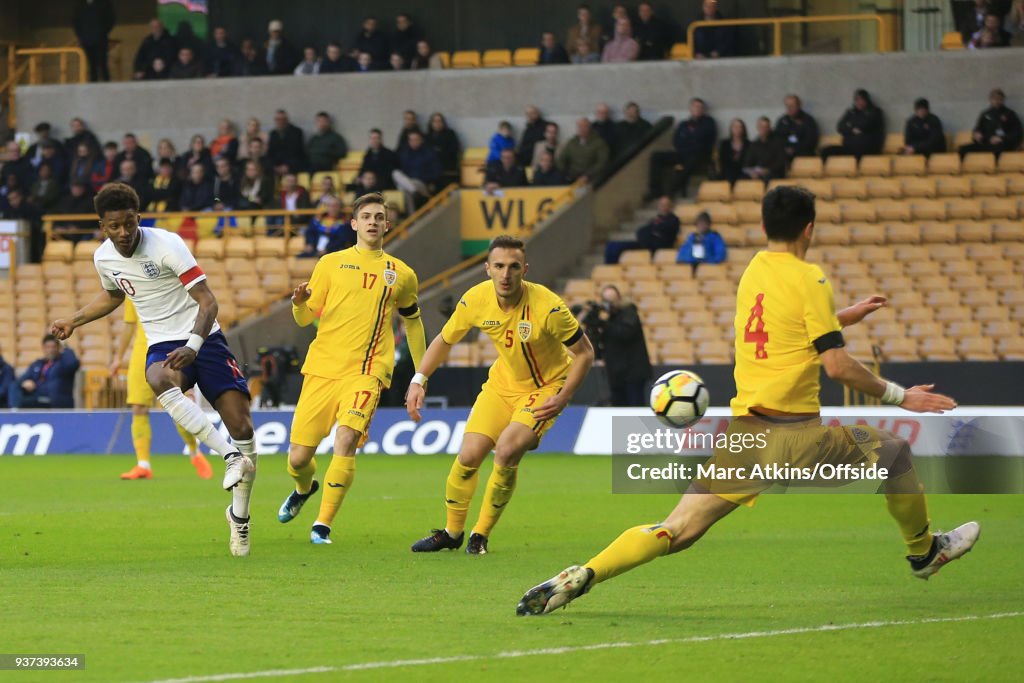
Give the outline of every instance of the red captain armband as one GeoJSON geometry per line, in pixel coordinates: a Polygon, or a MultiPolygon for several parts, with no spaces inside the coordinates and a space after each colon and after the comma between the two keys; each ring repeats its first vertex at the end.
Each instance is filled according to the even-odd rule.
{"type": "Polygon", "coordinates": [[[194,282],[205,275],[201,268],[197,265],[179,275],[179,279],[184,286],[187,287],[194,282]]]}

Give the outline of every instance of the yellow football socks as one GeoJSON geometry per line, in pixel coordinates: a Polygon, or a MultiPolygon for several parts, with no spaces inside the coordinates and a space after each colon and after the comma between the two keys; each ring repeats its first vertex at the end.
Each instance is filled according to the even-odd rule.
{"type": "Polygon", "coordinates": [[[355,468],[355,457],[334,455],[332,459],[324,478],[324,489],[319,512],[316,523],[330,527],[354,478],[355,468]]]}
{"type": "Polygon", "coordinates": [[[150,456],[152,433],[149,417],[147,414],[132,415],[131,428],[131,433],[134,447],[139,465],[148,469],[150,466],[150,456]]]}
{"type": "Polygon", "coordinates": [[[445,529],[452,537],[457,537],[464,531],[469,506],[474,495],[478,484],[478,468],[468,467],[464,465],[456,458],[453,463],[446,482],[445,499],[447,514],[445,529]]]}
{"type": "Polygon", "coordinates": [[[316,461],[314,456],[310,461],[300,468],[295,468],[288,462],[287,469],[288,473],[296,482],[295,491],[304,495],[310,492],[314,475],[316,471],[316,461]]]}
{"type": "Polygon", "coordinates": [[[487,483],[484,499],[481,506],[479,519],[473,529],[473,533],[489,536],[513,494],[516,486],[518,467],[503,467],[495,464],[487,483]]]}
{"type": "Polygon", "coordinates": [[[607,580],[663,555],[669,550],[672,534],[659,524],[633,527],[625,531],[614,541],[584,566],[594,571],[593,584],[607,580]]]}
{"type": "Polygon", "coordinates": [[[927,555],[932,544],[926,497],[923,492],[923,486],[920,482],[915,471],[911,470],[888,481],[886,485],[886,503],[889,513],[897,522],[902,537],[908,549],[908,555],[919,556],[927,555]]]}
{"type": "Polygon", "coordinates": [[[198,443],[195,437],[181,426],[175,423],[177,430],[188,450],[191,457],[197,454],[198,443]]]}

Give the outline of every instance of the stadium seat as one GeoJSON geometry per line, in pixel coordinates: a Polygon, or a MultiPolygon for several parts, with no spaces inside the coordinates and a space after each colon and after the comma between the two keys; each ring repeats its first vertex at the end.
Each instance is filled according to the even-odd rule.
{"type": "Polygon", "coordinates": [[[880,245],[885,243],[886,237],[884,225],[877,223],[858,223],[847,225],[850,232],[850,241],[851,245],[860,245],[869,244],[880,245]]]}
{"type": "Polygon", "coordinates": [[[937,337],[922,339],[919,346],[921,356],[928,361],[958,361],[959,357],[956,351],[956,347],[953,341],[946,337],[937,337]]]}
{"type": "Polygon", "coordinates": [[[1005,174],[1018,173],[1024,173],[1024,151],[1008,151],[1002,153],[999,158],[997,165],[997,170],[1001,173],[1005,174]]]}
{"type": "Polygon", "coordinates": [[[636,298],[655,296],[662,296],[665,292],[664,283],[659,279],[651,280],[639,280],[634,282],[631,291],[631,297],[636,298]]]}
{"type": "Polygon", "coordinates": [[[935,194],[939,197],[947,197],[965,198],[973,196],[973,188],[971,179],[966,177],[949,176],[947,177],[940,177],[935,179],[935,194]]]}
{"type": "Polygon", "coordinates": [[[982,216],[982,205],[981,200],[971,199],[950,199],[947,203],[947,220],[979,220],[982,216]]]}
{"type": "Polygon", "coordinates": [[[972,187],[973,195],[979,197],[997,196],[1002,197],[1007,195],[1007,176],[992,175],[990,176],[977,175],[970,178],[972,187]]]}
{"type": "Polygon", "coordinates": [[[705,204],[705,208],[711,216],[713,224],[718,225],[723,224],[736,225],[738,222],[738,215],[736,209],[733,205],[724,203],[705,204]]]}
{"type": "Polygon", "coordinates": [[[600,287],[607,283],[614,283],[623,281],[625,277],[622,266],[613,264],[600,264],[593,267],[591,274],[591,279],[595,281],[600,287]]]}
{"type": "Polygon", "coordinates": [[[659,265],[668,264],[675,265],[676,263],[677,249],[673,248],[667,248],[663,249],[657,249],[652,259],[652,263],[659,265]]]}
{"type": "Polygon", "coordinates": [[[861,179],[856,179],[842,178],[832,181],[832,195],[836,200],[845,199],[866,199],[868,195],[865,181],[861,179]]]}
{"type": "Polygon", "coordinates": [[[918,345],[916,341],[905,337],[886,339],[880,346],[884,358],[888,361],[902,362],[919,360],[918,345]]]}
{"type": "Polygon", "coordinates": [[[909,326],[906,333],[908,337],[919,340],[923,338],[927,338],[940,336],[944,334],[943,326],[935,322],[916,322],[909,326]]]}
{"type": "Polygon", "coordinates": [[[968,337],[960,340],[957,345],[957,352],[964,360],[971,361],[989,361],[998,360],[993,339],[985,337],[968,337]]]}
{"type": "Polygon", "coordinates": [[[822,149],[833,146],[838,146],[842,145],[842,136],[837,133],[829,133],[821,136],[819,140],[819,148],[822,149]]]}
{"type": "Polygon", "coordinates": [[[884,200],[874,201],[875,212],[877,220],[883,222],[908,222],[911,218],[911,214],[910,203],[905,201],[884,200]]]}
{"type": "MultiPolygon", "coordinates": [[[[996,244],[981,244],[974,242],[966,245],[965,254],[966,257],[976,261],[998,259],[1002,259],[1004,251],[1000,245],[996,244]]],[[[991,225],[989,227],[991,231],[991,225]]]]}
{"type": "Polygon", "coordinates": [[[919,155],[907,155],[893,158],[892,170],[893,176],[924,176],[926,173],[926,157],[919,155]]]}
{"type": "Polygon", "coordinates": [[[663,364],[676,365],[688,365],[694,363],[694,351],[692,346],[689,342],[681,340],[674,340],[658,344],[657,349],[658,357],[663,364]]]}
{"type": "Polygon", "coordinates": [[[874,203],[869,202],[847,201],[839,201],[840,214],[843,223],[856,222],[874,222],[878,219],[874,203]]]}
{"type": "Polygon", "coordinates": [[[481,65],[481,57],[479,52],[474,50],[453,51],[451,58],[451,68],[456,69],[479,68],[481,65]]]}
{"type": "Polygon", "coordinates": [[[92,263],[94,253],[100,243],[93,240],[84,240],[75,243],[73,250],[73,259],[76,261],[86,261],[92,263]]]}
{"type": "Polygon", "coordinates": [[[937,153],[931,155],[928,159],[927,167],[929,175],[958,175],[960,172],[960,156],[956,153],[937,153]]]}
{"type": "MultiPolygon", "coordinates": [[[[280,237],[254,237],[254,249],[256,257],[268,257],[283,260],[286,254],[286,243],[284,239],[280,237]]],[[[300,237],[299,239],[305,239],[300,237]]]]}
{"type": "Polygon", "coordinates": [[[873,198],[877,198],[900,199],[903,195],[902,184],[899,179],[891,178],[873,178],[866,181],[865,185],[868,197],[873,198]]]}
{"type": "Polygon", "coordinates": [[[824,175],[827,177],[845,177],[850,178],[858,176],[857,162],[856,157],[850,156],[832,156],[827,159],[824,165],[824,175]]]}
{"type": "Polygon", "coordinates": [[[516,66],[533,66],[539,64],[540,54],[540,49],[532,47],[516,48],[513,54],[513,64],[516,66]]]}
{"type": "Polygon", "coordinates": [[[987,288],[986,278],[978,275],[960,275],[951,279],[952,286],[957,290],[961,292],[961,303],[976,309],[982,306],[994,305],[998,303],[1000,297],[998,293],[987,288]],[[967,283],[977,282],[979,280],[981,281],[980,288],[973,288],[965,287],[967,283]]]}
{"type": "Polygon", "coordinates": [[[820,178],[823,174],[823,165],[821,159],[814,157],[796,157],[793,161],[792,165],[789,171],[789,178],[820,178]]]}
{"type": "Polygon", "coordinates": [[[842,223],[842,218],[841,210],[838,203],[833,202],[820,201],[816,203],[816,223],[842,223]]]}
{"type": "Polygon", "coordinates": [[[733,198],[729,181],[705,181],[700,184],[697,196],[697,202],[728,202],[733,198]]]}
{"type": "Polygon", "coordinates": [[[920,230],[921,242],[926,244],[937,243],[950,243],[955,242],[956,238],[955,224],[950,222],[940,221],[927,221],[920,224],[920,230]]]}
{"type": "Polygon", "coordinates": [[[669,58],[675,61],[684,61],[692,58],[692,51],[689,44],[680,42],[681,43],[675,43],[671,48],[669,58]]]}
{"type": "Polygon", "coordinates": [[[911,202],[911,211],[912,219],[916,221],[943,221],[946,219],[947,211],[946,203],[941,200],[915,200],[911,202]]]}
{"type": "Polygon", "coordinates": [[[67,240],[51,239],[46,245],[43,254],[43,262],[49,261],[65,263],[72,261],[73,255],[73,242],[67,240]]]}
{"type": "MultiPolygon", "coordinates": [[[[995,219],[993,220],[1007,219],[1016,220],[1019,215],[1019,200],[1015,197],[1010,198],[990,198],[982,200],[980,214],[977,218],[995,219]]],[[[1022,233],[1018,231],[1018,238],[1022,233]]]]}
{"type": "Polygon", "coordinates": [[[966,174],[970,173],[983,174],[995,173],[996,169],[995,155],[989,152],[972,152],[966,154],[962,160],[960,172],[966,174]]]}
{"type": "Polygon", "coordinates": [[[957,240],[961,243],[988,242],[992,241],[992,229],[990,223],[982,221],[967,221],[956,223],[956,234],[957,240]]]}
{"type": "Polygon", "coordinates": [[[567,281],[563,294],[566,299],[573,298],[590,299],[594,297],[596,293],[596,285],[594,281],[590,279],[571,279],[567,281]]]}
{"type": "Polygon", "coordinates": [[[1024,290],[1018,289],[1011,289],[1004,291],[999,297],[1000,304],[1006,307],[1011,307],[1020,305],[1024,305],[1024,290]]]}
{"type": "Polygon", "coordinates": [[[695,355],[699,363],[716,364],[728,364],[732,362],[732,354],[733,348],[731,343],[725,343],[720,340],[709,340],[700,342],[695,349],[695,355]]]}
{"type": "Polygon", "coordinates": [[[308,258],[300,258],[293,256],[288,258],[288,270],[292,281],[300,282],[309,278],[316,263],[316,259],[308,258]]]}
{"type": "Polygon", "coordinates": [[[512,65],[512,55],[510,50],[504,49],[492,49],[484,51],[482,58],[482,66],[486,68],[503,67],[507,67],[512,65]]]}
{"type": "Polygon", "coordinates": [[[451,57],[450,53],[441,51],[436,53],[443,69],[447,69],[452,68],[451,63],[451,57]]]}
{"type": "Polygon", "coordinates": [[[956,340],[969,337],[981,335],[982,325],[977,321],[968,319],[950,322],[945,325],[942,334],[956,340]]]}
{"type": "Polygon", "coordinates": [[[883,146],[882,153],[884,155],[894,156],[902,154],[905,144],[905,139],[903,133],[887,133],[883,146]]]}
{"type": "Polygon", "coordinates": [[[627,280],[634,282],[641,280],[657,280],[658,268],[648,262],[641,264],[624,265],[623,271],[627,280]]]}
{"type": "Polygon", "coordinates": [[[943,34],[940,46],[941,50],[963,50],[965,47],[961,33],[958,31],[951,31],[943,34]]]}
{"type": "Polygon", "coordinates": [[[996,350],[1001,360],[1008,361],[1019,361],[1024,360],[1024,337],[1016,336],[1014,337],[1002,338],[997,341],[996,350]]]}
{"type": "Polygon", "coordinates": [[[992,230],[993,240],[999,242],[1014,242],[1020,240],[1024,229],[1019,223],[1003,222],[992,222],[992,230]]]}
{"type": "Polygon", "coordinates": [[[225,240],[215,239],[203,239],[198,242],[194,250],[197,260],[202,261],[213,259],[216,260],[223,260],[225,252],[225,240]]]}
{"type": "Polygon", "coordinates": [[[935,198],[937,194],[937,183],[936,179],[927,177],[906,177],[901,179],[902,196],[907,199],[924,198],[935,198]]]}
{"type": "Polygon", "coordinates": [[[460,343],[453,346],[446,362],[446,365],[452,367],[469,367],[475,365],[477,353],[477,345],[468,343],[460,343]]]}
{"type": "Polygon", "coordinates": [[[733,201],[748,201],[761,202],[765,191],[765,184],[759,180],[738,180],[733,187],[732,192],[732,197],[733,201]]]}
{"type": "Polygon", "coordinates": [[[892,175],[892,161],[890,157],[882,155],[864,155],[859,162],[859,174],[862,176],[871,176],[886,177],[892,175]]]}

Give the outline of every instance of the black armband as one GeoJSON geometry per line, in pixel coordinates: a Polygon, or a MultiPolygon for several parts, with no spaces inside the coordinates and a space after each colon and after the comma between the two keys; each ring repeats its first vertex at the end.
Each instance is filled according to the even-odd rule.
{"type": "Polygon", "coordinates": [[[399,308],[398,313],[403,317],[409,318],[416,314],[419,310],[418,303],[414,303],[406,308],[399,308]]]}
{"type": "Polygon", "coordinates": [[[813,341],[813,345],[819,354],[823,353],[828,350],[835,348],[841,348],[845,346],[845,342],[841,332],[837,331],[833,331],[821,336],[813,341]]]}
{"type": "Polygon", "coordinates": [[[563,344],[568,347],[573,345],[583,337],[584,333],[582,328],[578,327],[575,333],[568,339],[563,341],[563,344]]]}

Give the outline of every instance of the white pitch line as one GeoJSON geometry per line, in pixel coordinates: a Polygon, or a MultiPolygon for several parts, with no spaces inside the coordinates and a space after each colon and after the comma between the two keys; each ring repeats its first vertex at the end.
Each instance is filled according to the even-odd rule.
{"type": "Polygon", "coordinates": [[[615,642],[500,652],[492,654],[470,655],[384,661],[374,661],[336,666],[322,666],[309,668],[230,673],[150,681],[149,683],[205,683],[326,673],[408,667],[499,659],[514,659],[533,656],[556,655],[599,650],[632,648],[673,644],[699,643],[717,641],[776,637],[780,636],[892,627],[1014,618],[1024,616],[1024,611],[1016,611],[993,614],[927,618],[907,620],[875,621],[845,624],[827,624],[819,626],[683,637],[631,642],[615,642]]]}

